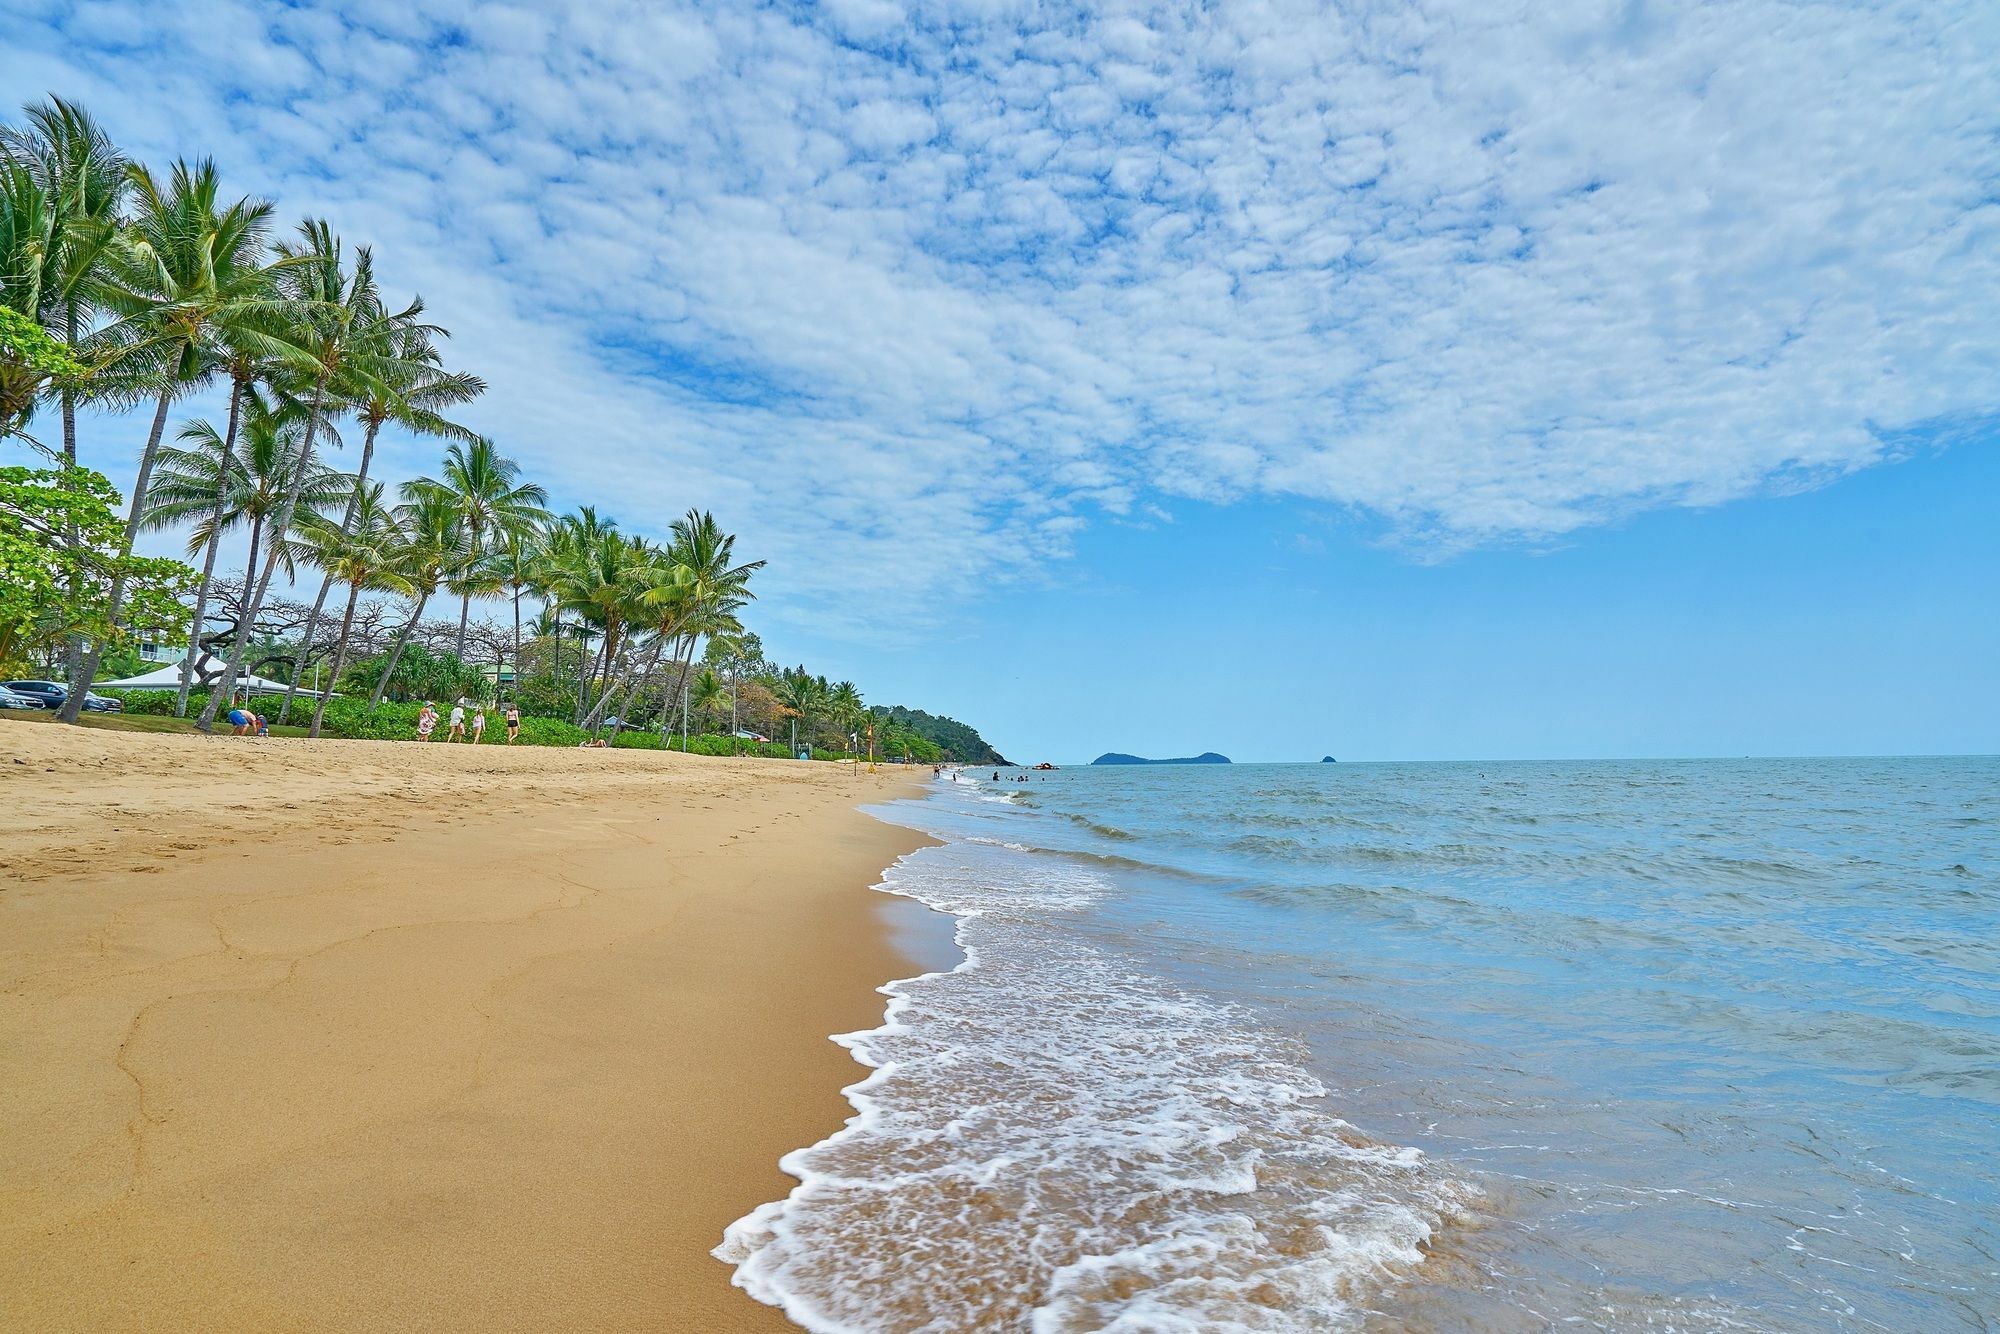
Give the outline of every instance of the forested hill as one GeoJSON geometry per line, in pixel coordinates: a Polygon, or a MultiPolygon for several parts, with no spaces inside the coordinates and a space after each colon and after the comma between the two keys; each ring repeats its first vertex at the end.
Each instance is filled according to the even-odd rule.
{"type": "Polygon", "coordinates": [[[1004,765],[1010,763],[973,728],[956,720],[898,706],[875,706],[874,712],[896,726],[931,741],[943,749],[947,759],[971,764],[988,765],[1004,765]]]}

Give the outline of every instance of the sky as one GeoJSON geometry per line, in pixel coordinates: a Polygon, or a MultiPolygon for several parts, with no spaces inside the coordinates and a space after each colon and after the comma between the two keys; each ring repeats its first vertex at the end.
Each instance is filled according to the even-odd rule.
{"type": "MultiPolygon", "coordinates": [[[[431,0],[7,0],[0,87],[14,105],[54,93],[83,102],[142,160],[214,156],[232,186],[371,246],[391,294],[419,292],[490,393],[464,414],[567,506],[591,502],[644,533],[699,505],[769,563],[751,619],[773,656],[857,681],[869,698],[957,715],[1023,761],[1219,750],[1241,760],[2000,751],[2000,9],[1988,3],[1262,2],[1068,7],[1007,0],[830,0],[825,5],[431,0]]],[[[82,454],[124,484],[143,437],[137,418],[87,418],[82,454]]],[[[384,476],[434,470],[435,445],[386,440],[384,476]]]]}

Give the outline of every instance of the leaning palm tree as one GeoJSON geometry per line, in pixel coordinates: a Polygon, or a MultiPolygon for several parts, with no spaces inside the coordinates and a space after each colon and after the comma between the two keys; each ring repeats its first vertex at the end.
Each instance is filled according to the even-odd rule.
{"type": "MultiPolygon", "coordinates": [[[[734,563],[734,536],[723,532],[710,513],[692,510],[672,525],[673,542],[633,573],[640,585],[630,620],[650,626],[654,636],[650,651],[626,688],[627,701],[651,673],[663,652],[671,650],[677,673],[664,695],[669,704],[680,695],[698,643],[704,635],[732,633],[741,629],[733,613],[754,596],[748,589],[749,579],[765,562],[734,563]]],[[[615,692],[608,690],[585,721],[587,726],[603,715],[615,692]]]]}
{"type": "MultiPolygon", "coordinates": [[[[0,131],[0,160],[18,167],[46,202],[45,243],[39,248],[35,304],[14,307],[37,319],[74,361],[88,364],[94,353],[86,344],[98,317],[107,259],[120,240],[121,211],[130,186],[129,163],[90,114],[75,103],[53,98],[25,109],[26,126],[0,131]]],[[[74,378],[59,382],[63,458],[72,467],[77,461],[76,410],[84,385],[74,378]]]]}
{"type": "MultiPolygon", "coordinates": [[[[464,445],[455,441],[448,446],[442,479],[422,478],[417,484],[446,496],[457,506],[475,553],[484,553],[488,537],[531,530],[548,519],[546,492],[538,485],[519,482],[519,465],[500,454],[491,439],[476,438],[464,445]]],[[[461,610],[454,652],[462,659],[473,590],[470,584],[463,590],[453,589],[461,594],[461,610]]]]}
{"type": "Polygon", "coordinates": [[[450,573],[465,561],[469,548],[466,529],[458,512],[448,499],[426,488],[404,485],[405,502],[396,509],[403,535],[392,570],[413,602],[413,611],[393,645],[369,704],[371,709],[380,705],[401,655],[430,600],[450,573]]]}
{"type": "Polygon", "coordinates": [[[320,734],[327,703],[345,665],[356,608],[363,590],[406,592],[410,589],[401,572],[406,562],[404,549],[406,535],[397,516],[382,503],[383,486],[376,482],[358,492],[344,523],[334,524],[316,516],[304,530],[313,548],[313,559],[329,577],[348,586],[349,593],[338,632],[327,690],[321,692],[314,709],[309,734],[316,739],[320,734]]]}
{"type": "MultiPolygon", "coordinates": [[[[282,290],[292,317],[285,334],[299,368],[298,398],[306,407],[306,427],[292,486],[275,522],[272,553],[282,549],[326,416],[359,396],[361,387],[389,375],[402,353],[389,331],[416,323],[421,304],[393,312],[383,304],[375,283],[371,250],[358,246],[350,271],[341,243],[323,220],[308,220],[300,226],[301,241],[278,246],[282,290]]],[[[277,565],[275,554],[267,554],[223,673],[196,723],[207,732],[245,662],[250,629],[262,607],[277,565]]]]}
{"type": "MultiPolygon", "coordinates": [[[[246,585],[256,577],[265,536],[290,486],[304,426],[295,413],[252,396],[237,446],[205,419],[191,420],[178,431],[179,446],[161,446],[142,529],[157,530],[193,525],[186,549],[190,559],[200,553],[203,561],[175,713],[183,714],[200,646],[222,537],[248,526],[246,585]]],[[[301,493],[300,506],[315,515],[344,500],[352,479],[315,462],[301,493]]]]}
{"type": "MultiPolygon", "coordinates": [[[[128,556],[145,510],[150,478],[172,402],[205,384],[214,374],[222,340],[278,345],[266,332],[279,306],[263,258],[271,204],[246,197],[224,206],[220,201],[220,180],[211,161],[192,165],[178,161],[164,184],[143,167],[129,168],[135,210],[127,242],[105,255],[101,301],[118,318],[103,337],[121,373],[136,378],[156,399],[154,417],[133,484],[121,556],[128,556]]],[[[60,717],[75,723],[105,646],[97,639],[83,655],[60,717]]],[[[108,619],[115,621],[124,603],[125,577],[122,567],[109,588],[108,619]]]]}
{"type": "MultiPolygon", "coordinates": [[[[470,401],[486,388],[477,376],[443,370],[437,344],[449,332],[414,321],[424,307],[419,297],[404,314],[409,318],[379,325],[374,332],[390,343],[392,355],[371,364],[374,373],[347,387],[356,395],[346,406],[363,426],[363,440],[353,495],[342,524],[352,523],[359,495],[368,482],[377,435],[384,424],[394,424],[413,434],[468,441],[476,438],[470,430],[444,417],[444,411],[470,401]]],[[[279,713],[280,724],[289,716],[304,663],[303,654],[295,663],[279,713]]],[[[317,625],[333,580],[324,576],[306,622],[310,628],[317,625]]]]}

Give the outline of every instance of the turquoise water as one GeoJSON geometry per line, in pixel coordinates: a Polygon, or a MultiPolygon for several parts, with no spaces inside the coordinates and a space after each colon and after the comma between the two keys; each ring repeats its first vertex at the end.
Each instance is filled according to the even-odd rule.
{"type": "Polygon", "coordinates": [[[882,812],[947,840],[899,864],[886,888],[955,914],[966,964],[897,986],[885,1028],[845,1040],[874,1072],[847,1132],[786,1162],[805,1184],[731,1236],[741,1283],[815,1329],[1673,1328],[1987,1330],[2000,1318],[2000,759],[1966,758],[1082,769],[993,784],[984,771],[882,812]]]}

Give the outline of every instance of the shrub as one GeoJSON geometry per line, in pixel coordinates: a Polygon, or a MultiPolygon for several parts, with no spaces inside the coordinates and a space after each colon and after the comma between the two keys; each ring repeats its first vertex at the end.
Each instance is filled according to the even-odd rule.
{"type": "Polygon", "coordinates": [[[114,690],[98,692],[121,699],[126,715],[171,716],[175,713],[176,692],[168,690],[114,690]]]}
{"type": "MultiPolygon", "coordinates": [[[[523,716],[518,744],[575,747],[589,738],[589,733],[562,719],[523,716]]],[[[504,720],[498,727],[499,737],[504,742],[504,720]]],[[[495,730],[494,721],[489,715],[489,735],[495,730]]]]}
{"type": "MultiPolygon", "coordinates": [[[[404,646],[386,692],[387,699],[419,703],[426,698],[440,703],[463,696],[473,699],[485,699],[491,686],[480,671],[465,664],[452,652],[433,653],[420,643],[412,641],[404,646]]],[[[370,656],[347,667],[335,688],[343,694],[371,698],[387,659],[387,653],[370,656]]]]}
{"type": "Polygon", "coordinates": [[[329,701],[323,721],[324,734],[353,739],[412,739],[416,732],[416,721],[421,705],[415,702],[407,703],[386,702],[370,711],[364,698],[343,697],[329,701]]]}

